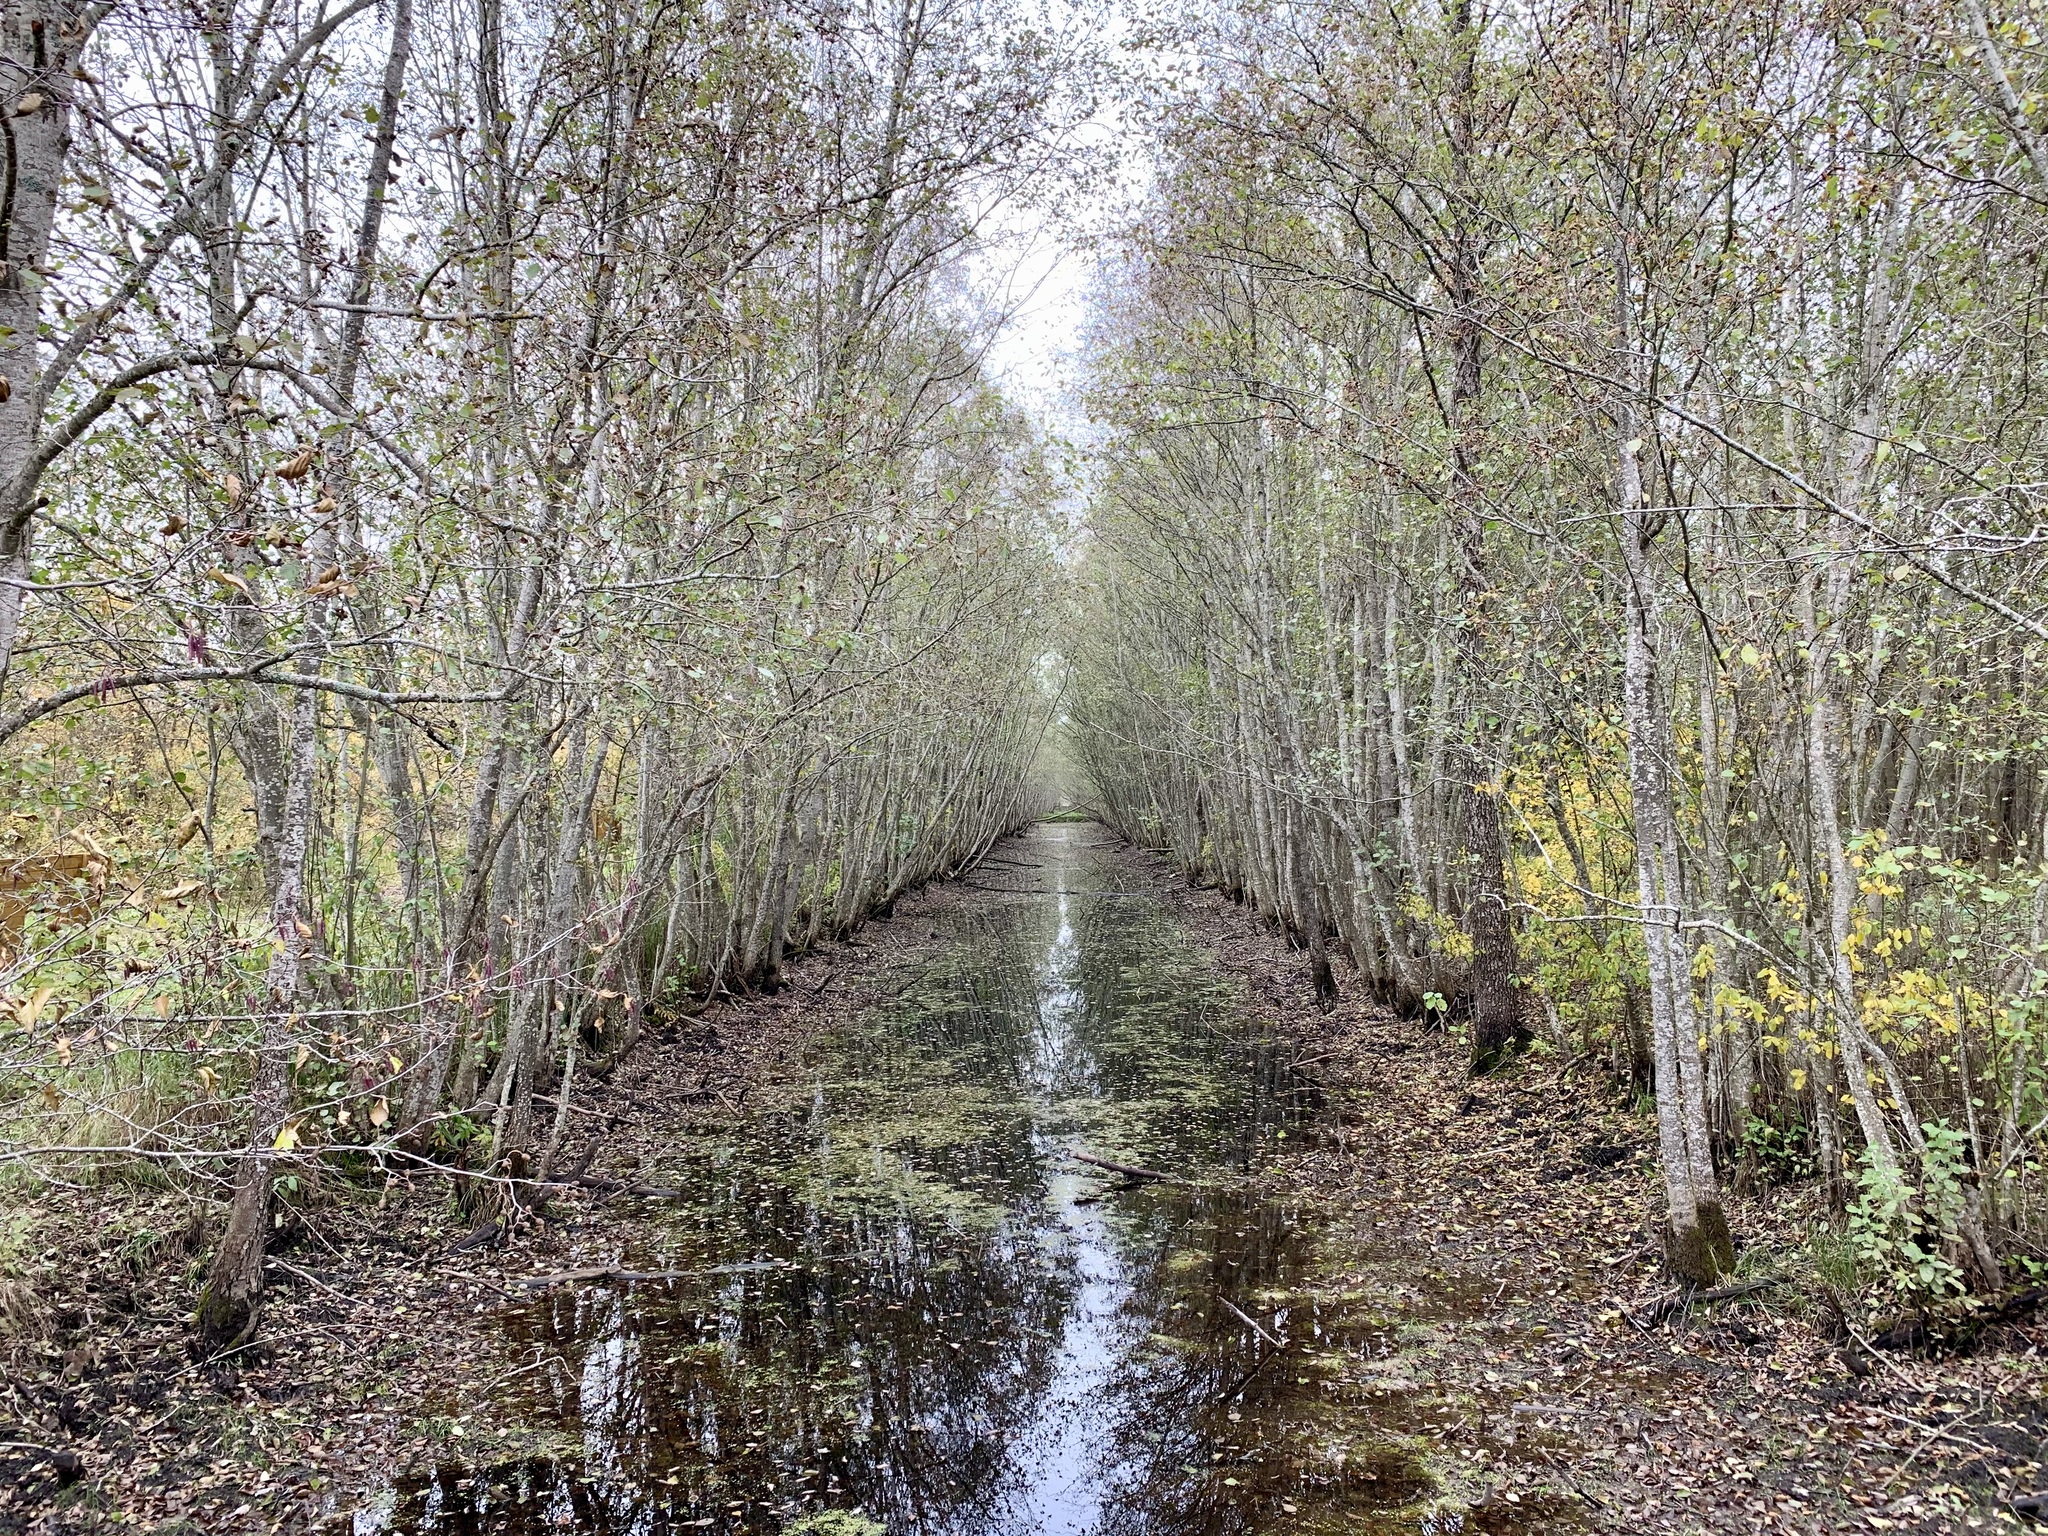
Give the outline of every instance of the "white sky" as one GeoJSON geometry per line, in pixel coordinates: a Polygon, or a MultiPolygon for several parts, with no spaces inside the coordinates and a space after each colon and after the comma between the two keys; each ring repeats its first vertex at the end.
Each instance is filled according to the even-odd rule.
{"type": "MultiPolygon", "coordinates": [[[[988,355],[989,368],[1015,402],[1036,416],[1044,431],[1081,443],[1091,436],[1079,399],[1081,350],[1096,276],[1096,259],[1090,247],[1140,204],[1150,179],[1151,163],[1120,91],[1106,90],[1099,106],[1078,131],[1080,147],[1100,160],[1086,193],[1061,196],[1044,205],[998,207],[986,225],[987,242],[973,263],[973,280],[989,300],[1015,312],[988,355]]],[[[1131,25],[1130,0],[1044,0],[1050,26],[1086,28],[1111,55],[1119,55],[1131,25]]],[[[1134,60],[1124,52],[1117,67],[1129,68],[1134,60]]]]}
{"type": "Polygon", "coordinates": [[[1033,210],[1023,213],[1005,239],[980,257],[978,279],[998,303],[1014,311],[1013,318],[998,336],[988,356],[989,369],[1013,399],[1035,415],[1046,430],[1068,435],[1083,424],[1077,395],[1080,351],[1094,262],[1070,229],[1059,227],[1048,213],[1033,210]]]}

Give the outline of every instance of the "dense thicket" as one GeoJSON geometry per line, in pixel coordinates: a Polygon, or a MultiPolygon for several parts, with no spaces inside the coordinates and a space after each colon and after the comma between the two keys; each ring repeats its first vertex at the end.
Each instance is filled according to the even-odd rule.
{"type": "Polygon", "coordinates": [[[1703,1279],[1729,1264],[1724,1182],[1818,1171],[1848,1221],[1844,1261],[1921,1296],[2039,1266],[2048,1063],[2043,678],[2043,265],[2048,209],[2040,7],[1684,4],[1278,3],[1241,4],[1173,40],[1201,68],[1156,104],[1163,174],[1125,245],[1097,345],[1096,400],[1114,429],[1096,512],[1076,721],[1100,802],[1117,826],[1257,901],[1316,952],[1341,951],[1362,985],[1471,1033],[1482,1067],[1531,1033],[1655,1087],[1675,1267],[1703,1279]]]}
{"type": "Polygon", "coordinates": [[[979,366],[990,329],[958,275],[989,207],[1057,187],[1077,65],[1066,45],[989,3],[605,5],[572,0],[102,6],[39,0],[7,7],[0,96],[9,153],[0,288],[0,849],[0,1152],[16,1170],[137,1165],[235,1188],[199,1322],[215,1342],[253,1327],[277,1179],[354,1161],[458,1163],[498,1178],[483,1216],[504,1216],[516,1176],[549,1174],[580,1063],[616,1055],[649,1017],[722,985],[774,985],[782,956],[974,857],[1024,813],[1024,779],[1050,704],[1036,676],[1053,584],[1035,444],[979,366]]]}

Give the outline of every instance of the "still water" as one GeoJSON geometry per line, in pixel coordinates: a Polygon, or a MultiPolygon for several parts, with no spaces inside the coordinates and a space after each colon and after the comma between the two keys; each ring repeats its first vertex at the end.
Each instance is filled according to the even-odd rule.
{"type": "Polygon", "coordinates": [[[687,1198],[651,1208],[629,1269],[684,1272],[661,1282],[565,1286],[500,1313],[503,1379],[472,1419],[542,1426],[546,1450],[497,1463],[450,1462],[431,1476],[402,1481],[352,1520],[356,1533],[811,1533],[822,1536],[1157,1536],[1436,1528],[1427,1474],[1406,1455],[1329,1451],[1332,1404],[1319,1364],[1345,1346],[1341,1324],[1301,1300],[1318,1242],[1312,1216],[1277,1199],[1262,1172],[1287,1138],[1313,1130],[1319,1098],[1284,1065],[1290,1053],[1249,1021],[1245,997],[1152,895],[1126,889],[1093,824],[1046,824],[1005,848],[976,880],[1008,889],[937,920],[943,941],[887,1006],[817,1042],[809,1057],[752,1097],[743,1126],[713,1138],[679,1131],[668,1166],[643,1171],[687,1198]],[[1074,1159],[1076,1151],[1168,1173],[1185,1182],[1134,1181],[1074,1159]]]}

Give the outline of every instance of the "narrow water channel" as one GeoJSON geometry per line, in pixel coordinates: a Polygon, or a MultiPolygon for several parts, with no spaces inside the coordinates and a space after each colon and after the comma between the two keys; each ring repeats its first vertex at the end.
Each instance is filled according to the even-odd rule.
{"type": "Polygon", "coordinates": [[[564,1287],[501,1313],[502,1381],[479,1414],[547,1426],[547,1453],[492,1466],[452,1461],[432,1475],[398,1483],[353,1519],[356,1533],[814,1533],[818,1536],[1202,1536],[1273,1531],[1416,1530],[1428,1479],[1404,1457],[1310,1452],[1325,1399],[1312,1361],[1339,1344],[1335,1322],[1290,1302],[1314,1260],[1315,1223],[1273,1196],[1261,1172],[1285,1136],[1302,1134],[1320,1112],[1316,1094],[1248,1017],[1243,997],[1154,895],[1131,889],[1093,824],[1046,824],[1004,850],[976,879],[1012,888],[938,920],[942,940],[892,1003],[818,1042],[810,1058],[752,1096],[745,1125],[714,1140],[678,1133],[671,1164],[647,1175],[686,1190],[685,1201],[651,1208],[630,1268],[681,1274],[663,1282],[564,1287]],[[1172,1174],[1186,1183],[1129,1180],[1075,1158],[1078,1152],[1172,1174]]]}

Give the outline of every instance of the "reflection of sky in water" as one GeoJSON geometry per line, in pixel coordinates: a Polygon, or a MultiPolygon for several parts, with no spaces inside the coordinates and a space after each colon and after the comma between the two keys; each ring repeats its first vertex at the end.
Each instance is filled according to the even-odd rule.
{"type": "Polygon", "coordinates": [[[1292,1382],[1218,1298],[1260,1313],[1259,1289],[1287,1284],[1302,1264],[1295,1224],[1230,1174],[1308,1110],[1304,1093],[1240,1016],[1237,999],[1160,903],[1116,889],[1118,871],[1089,857],[1094,826],[1049,826],[1028,840],[1043,866],[997,871],[1026,892],[941,919],[951,942],[896,1005],[826,1040],[809,1065],[758,1091],[745,1129],[720,1142],[679,1138],[663,1178],[702,1196],[650,1215],[630,1268],[690,1271],[701,1277],[659,1285],[565,1290],[504,1313],[508,1382],[478,1416],[570,1435],[556,1453],[479,1470],[448,1467],[356,1517],[359,1533],[775,1532],[810,1511],[863,1510],[898,1536],[1231,1536],[1258,1528],[1296,1478],[1279,1460],[1246,1452],[1235,1414],[1255,1415],[1292,1382]],[[1071,1148],[1223,1181],[1201,1190],[1123,1183],[1065,1158],[1071,1148]]]}
{"type": "MultiPolygon", "coordinates": [[[[1048,1230],[1078,1282],[1039,1410],[1037,1425],[1010,1446],[1008,1461],[1022,1488],[1013,1502],[1015,1529],[1052,1536],[1078,1536],[1096,1526],[1106,1482],[1113,1477],[1097,1418],[1109,1396],[1129,1325],[1121,1314],[1121,1302],[1129,1287],[1101,1217],[1076,1202],[1096,1188],[1095,1181],[1061,1169],[1047,1175],[1046,1205],[1058,1224],[1048,1230]]],[[[1082,999],[1076,942],[1069,918],[1069,896],[1057,897],[1058,927],[1038,970],[1037,1025],[1030,1083],[1041,1096],[1060,1078],[1082,999]]],[[[1033,1140],[1054,1154],[1060,1149],[1041,1131],[1033,1140]]]]}

